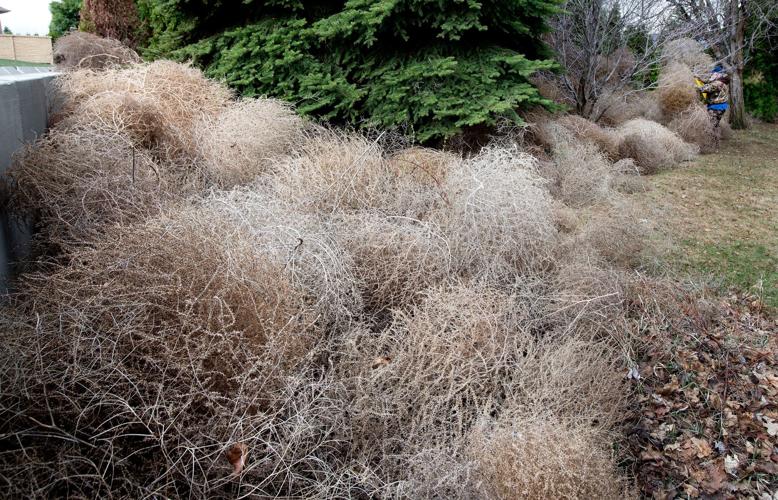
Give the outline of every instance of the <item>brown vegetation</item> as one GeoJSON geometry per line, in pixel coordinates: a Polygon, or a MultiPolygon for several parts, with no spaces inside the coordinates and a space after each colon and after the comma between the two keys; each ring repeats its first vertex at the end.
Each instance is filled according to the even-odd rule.
{"type": "Polygon", "coordinates": [[[84,0],[81,12],[80,30],[92,33],[104,37],[118,40],[127,45],[134,46],[138,36],[140,25],[137,6],[132,0],[84,0]]]}
{"type": "Polygon", "coordinates": [[[137,53],[120,42],[109,38],[104,38],[88,33],[77,31],[65,35],[57,39],[54,45],[54,61],[59,69],[72,69],[76,68],[97,69],[103,69],[115,66],[119,66],[141,62],[137,53]]]}
{"type": "Polygon", "coordinates": [[[699,97],[694,82],[694,75],[687,65],[676,62],[672,62],[666,67],[662,69],[658,83],[657,96],[665,120],[670,121],[674,117],[699,101],[699,97]]]}
{"type": "Polygon", "coordinates": [[[673,167],[684,161],[692,159],[698,151],[697,147],[686,143],[675,133],[658,123],[639,118],[628,121],[619,126],[618,130],[622,137],[620,148],[621,156],[625,158],[633,158],[643,174],[649,174],[673,167]]]}
{"type": "Polygon", "coordinates": [[[688,143],[693,144],[699,147],[701,153],[705,154],[715,152],[717,143],[716,138],[718,131],[714,130],[713,124],[705,108],[701,105],[692,105],[684,111],[675,115],[668,125],[668,128],[676,133],[688,143]]]}
{"type": "Polygon", "coordinates": [[[199,153],[204,159],[206,174],[210,182],[224,188],[247,183],[268,172],[272,164],[280,157],[288,154],[303,141],[306,124],[287,104],[277,100],[267,99],[247,99],[230,104],[224,111],[214,117],[206,114],[197,125],[195,132],[199,153]]]}
{"type": "Polygon", "coordinates": [[[631,368],[637,335],[665,318],[654,310],[653,290],[640,288],[632,269],[641,264],[646,228],[627,197],[613,190],[617,178],[669,167],[693,154],[692,148],[663,126],[637,118],[613,131],[570,117],[545,125],[548,159],[541,161],[507,138],[466,157],[420,148],[399,148],[385,140],[309,125],[282,103],[267,100],[229,101],[229,92],[187,66],[161,61],[146,65],[68,73],[61,81],[66,111],[62,121],[18,159],[12,171],[17,213],[41,212],[42,242],[66,242],[21,279],[12,309],[0,319],[0,415],[5,415],[2,496],[323,497],[619,497],[630,494],[615,465],[620,457],[609,451],[627,402],[624,375],[631,368]],[[609,161],[626,153],[635,163],[609,161]]]}

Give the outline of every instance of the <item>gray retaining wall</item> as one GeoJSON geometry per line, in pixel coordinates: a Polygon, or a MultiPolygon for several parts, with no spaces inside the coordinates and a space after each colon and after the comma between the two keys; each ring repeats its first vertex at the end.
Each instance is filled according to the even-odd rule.
{"type": "MultiPolygon", "coordinates": [[[[47,68],[0,68],[0,126],[0,176],[10,167],[13,154],[26,143],[32,142],[39,136],[45,132],[52,103],[51,84],[56,75],[47,68]]],[[[16,220],[9,215],[0,203],[0,295],[6,293],[14,270],[14,262],[24,259],[29,249],[31,226],[29,222],[16,220]]]]}

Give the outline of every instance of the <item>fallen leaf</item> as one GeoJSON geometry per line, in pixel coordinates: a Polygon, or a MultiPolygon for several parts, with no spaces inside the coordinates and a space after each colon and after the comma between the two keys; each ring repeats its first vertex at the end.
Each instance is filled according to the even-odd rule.
{"type": "Polygon", "coordinates": [[[726,474],[722,466],[713,466],[707,469],[709,479],[702,484],[703,489],[708,493],[712,494],[720,491],[726,482],[726,474]]]}
{"type": "Polygon", "coordinates": [[[724,462],[724,466],[727,473],[733,476],[737,476],[737,470],[740,464],[738,456],[734,454],[730,454],[725,457],[724,462]]]}
{"type": "Polygon", "coordinates": [[[235,443],[226,453],[226,457],[233,467],[233,475],[236,476],[240,475],[245,465],[248,452],[248,447],[243,443],[235,443]]]}
{"type": "Polygon", "coordinates": [[[372,369],[376,369],[382,366],[386,366],[387,365],[391,362],[391,358],[387,356],[379,356],[381,357],[376,357],[373,361],[372,365],[372,369]]]}
{"type": "Polygon", "coordinates": [[[778,435],[778,422],[769,417],[764,416],[762,421],[767,431],[770,436],[774,436],[778,435]]]}
{"type": "Polygon", "coordinates": [[[642,452],[640,456],[641,460],[646,461],[662,461],[664,457],[662,453],[655,449],[651,448],[642,452]]]}
{"type": "Polygon", "coordinates": [[[710,456],[712,453],[712,449],[708,442],[703,439],[697,438],[691,438],[692,445],[693,445],[696,452],[696,456],[701,459],[710,456]]]}

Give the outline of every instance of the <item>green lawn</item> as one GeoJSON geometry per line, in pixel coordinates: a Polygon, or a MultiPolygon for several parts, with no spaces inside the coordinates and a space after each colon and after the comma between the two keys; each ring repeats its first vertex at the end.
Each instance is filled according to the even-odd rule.
{"type": "Polygon", "coordinates": [[[750,129],[736,132],[732,139],[724,143],[719,153],[701,156],[694,162],[649,178],[653,189],[645,195],[646,208],[656,212],[660,233],[668,244],[663,259],[670,269],[684,276],[705,277],[712,283],[758,295],[770,307],[778,309],[778,125],[759,124],[750,129]]]}
{"type": "Polygon", "coordinates": [[[29,66],[46,67],[51,66],[50,64],[38,63],[34,63],[16,60],[0,59],[0,67],[6,66],[29,66]]]}

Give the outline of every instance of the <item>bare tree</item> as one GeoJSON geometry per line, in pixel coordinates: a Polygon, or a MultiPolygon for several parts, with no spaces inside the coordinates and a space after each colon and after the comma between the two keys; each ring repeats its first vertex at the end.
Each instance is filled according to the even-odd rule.
{"type": "Polygon", "coordinates": [[[662,0],[566,0],[562,5],[562,12],[556,17],[548,40],[565,72],[557,77],[564,99],[580,114],[595,121],[599,120],[608,108],[608,98],[613,95],[640,91],[651,85],[647,76],[663,53],[661,47],[664,38],[659,36],[666,20],[666,3],[662,0]]]}
{"type": "Polygon", "coordinates": [[[749,55],[756,44],[763,39],[776,33],[775,19],[778,14],[778,2],[774,0],[667,0],[689,31],[694,31],[710,49],[717,61],[724,65],[731,75],[730,90],[731,113],[730,120],[733,128],[747,128],[743,89],[743,74],[749,55]]]}

